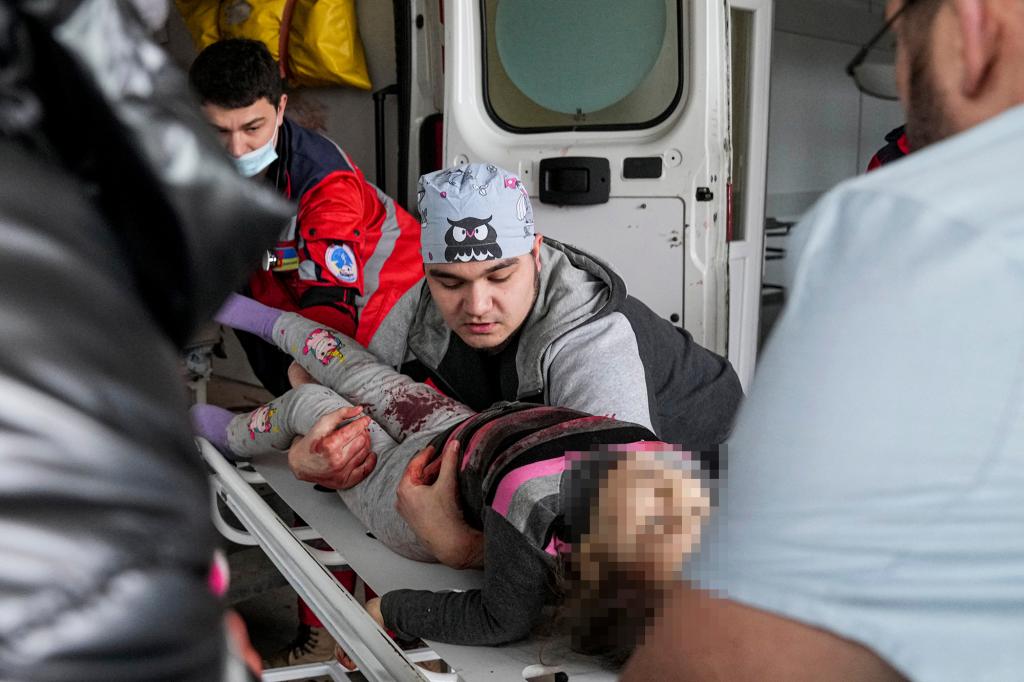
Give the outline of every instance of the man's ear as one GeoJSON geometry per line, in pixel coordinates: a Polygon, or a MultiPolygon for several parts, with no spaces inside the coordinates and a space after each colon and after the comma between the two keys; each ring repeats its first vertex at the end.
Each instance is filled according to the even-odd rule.
{"type": "Polygon", "coordinates": [[[534,259],[537,272],[540,272],[541,268],[540,248],[544,237],[540,234],[536,234],[534,243],[531,252],[534,259]]]}
{"type": "Polygon", "coordinates": [[[1002,48],[1001,42],[1004,37],[998,15],[987,0],[953,0],[953,7],[960,36],[962,65],[959,86],[961,96],[972,99],[980,94],[988,82],[988,78],[1002,48]]]}
{"type": "Polygon", "coordinates": [[[288,98],[287,94],[282,93],[279,102],[277,109],[278,122],[277,123],[279,127],[283,122],[284,113],[287,105],[288,98]]]}

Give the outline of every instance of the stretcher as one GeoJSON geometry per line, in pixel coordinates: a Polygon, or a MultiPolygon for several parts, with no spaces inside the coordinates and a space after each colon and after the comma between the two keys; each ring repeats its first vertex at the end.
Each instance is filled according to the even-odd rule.
{"type": "MultiPolygon", "coordinates": [[[[483,575],[480,570],[456,570],[441,565],[416,562],[397,555],[374,538],[348,510],[338,495],[315,490],[312,484],[297,480],[291,473],[283,453],[256,456],[247,463],[231,463],[204,439],[196,438],[201,453],[211,470],[213,520],[219,531],[232,543],[258,545],[350,656],[367,680],[457,682],[529,680],[599,682],[617,679],[614,674],[601,668],[595,659],[570,653],[564,640],[525,641],[497,647],[470,647],[427,641],[427,648],[404,652],[369,616],[361,604],[333,578],[329,569],[349,565],[379,595],[398,588],[436,590],[463,590],[481,587],[483,575]],[[309,525],[294,529],[276,514],[251,485],[265,483],[309,525]],[[417,662],[442,658],[454,672],[438,673],[421,668],[417,662]],[[242,532],[224,520],[217,504],[218,496],[247,530],[242,532]],[[323,538],[335,551],[315,549],[304,542],[323,538]]],[[[281,682],[323,675],[339,681],[348,680],[347,671],[335,661],[267,670],[262,678],[266,682],[281,682]]]]}

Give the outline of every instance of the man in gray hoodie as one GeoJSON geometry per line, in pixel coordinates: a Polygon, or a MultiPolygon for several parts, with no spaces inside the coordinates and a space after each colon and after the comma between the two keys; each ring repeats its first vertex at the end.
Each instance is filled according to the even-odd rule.
{"type": "MultiPolygon", "coordinates": [[[[623,280],[603,262],[579,249],[536,234],[529,197],[519,178],[491,164],[472,164],[423,176],[420,183],[419,204],[422,221],[421,247],[426,273],[425,284],[406,293],[382,323],[369,348],[375,355],[416,379],[429,383],[478,411],[500,401],[519,400],[566,407],[633,422],[651,429],[663,440],[694,450],[710,450],[728,436],[743,391],[729,361],[697,345],[688,333],[676,327],[627,294],[623,280]]],[[[322,461],[307,469],[329,470],[327,474],[301,476],[322,483],[354,485],[355,481],[338,481],[338,470],[351,471],[358,440],[351,450],[324,467],[322,461]]],[[[330,456],[299,447],[293,453],[293,463],[330,456]]]]}

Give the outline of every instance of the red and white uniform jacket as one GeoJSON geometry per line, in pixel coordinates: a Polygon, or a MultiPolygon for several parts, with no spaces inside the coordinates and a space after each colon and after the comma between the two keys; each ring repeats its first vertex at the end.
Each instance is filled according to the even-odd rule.
{"type": "MultiPolygon", "coordinates": [[[[277,161],[268,168],[267,176],[285,197],[298,202],[296,218],[282,234],[273,253],[276,259],[270,270],[259,270],[250,277],[249,287],[254,298],[266,304],[300,314],[343,332],[366,346],[391,307],[408,289],[421,280],[423,273],[419,242],[420,226],[417,220],[365,179],[348,155],[329,139],[285,119],[278,134],[277,161]]],[[[280,357],[271,361],[269,347],[257,349],[253,339],[242,339],[255,372],[268,389],[276,393],[287,387],[283,371],[288,365],[280,357]]]]}

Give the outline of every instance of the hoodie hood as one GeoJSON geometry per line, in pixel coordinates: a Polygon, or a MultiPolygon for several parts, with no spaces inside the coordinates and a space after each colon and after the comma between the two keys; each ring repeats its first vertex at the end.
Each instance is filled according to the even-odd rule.
{"type": "MultiPolygon", "coordinates": [[[[520,331],[516,359],[518,382],[517,399],[535,395],[543,390],[544,382],[542,370],[544,353],[552,343],[565,334],[597,318],[617,310],[626,298],[626,284],[603,261],[574,247],[545,237],[541,247],[541,270],[537,301],[520,331]]],[[[452,332],[443,319],[427,290],[420,297],[408,337],[409,351],[431,371],[436,372],[448,351],[452,338],[452,332]]]]}

